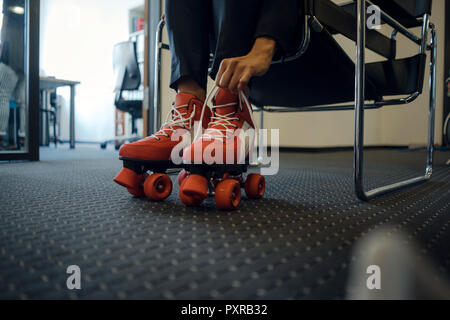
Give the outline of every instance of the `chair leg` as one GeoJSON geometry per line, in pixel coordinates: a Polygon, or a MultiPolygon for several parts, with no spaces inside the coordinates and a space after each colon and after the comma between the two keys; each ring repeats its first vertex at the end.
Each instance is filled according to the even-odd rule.
{"type": "Polygon", "coordinates": [[[150,111],[153,121],[148,122],[148,131],[150,132],[145,132],[144,135],[150,133],[152,134],[158,131],[161,125],[161,91],[160,93],[161,85],[161,78],[162,56],[162,49],[164,48],[163,41],[163,30],[165,26],[165,21],[163,18],[159,23],[157,29],[156,36],[156,44],[154,66],[154,71],[153,94],[153,105],[150,111]]]}
{"type": "Polygon", "coordinates": [[[430,75],[430,92],[429,111],[428,115],[429,119],[428,134],[427,159],[426,176],[428,176],[428,179],[431,178],[433,168],[434,152],[435,126],[436,100],[436,92],[437,70],[436,64],[437,62],[437,41],[436,28],[434,24],[430,23],[431,35],[431,46],[430,75]]]}
{"type": "Polygon", "coordinates": [[[366,192],[363,185],[364,177],[364,113],[365,91],[365,40],[366,28],[365,24],[366,18],[366,0],[358,0],[357,7],[357,33],[358,31],[357,44],[355,86],[355,134],[354,157],[354,177],[355,191],[358,198],[364,201],[368,201],[374,198],[387,193],[427,181],[431,178],[433,165],[434,143],[434,133],[436,98],[436,57],[437,53],[436,42],[436,30],[434,25],[425,26],[423,37],[427,36],[425,33],[431,28],[431,54],[430,93],[430,100],[428,120],[429,129],[428,134],[427,159],[425,175],[374,189],[366,192]]]}
{"type": "Polygon", "coordinates": [[[57,125],[56,127],[57,118],[56,111],[54,111],[53,116],[53,130],[54,144],[56,148],[58,142],[56,129],[57,125]]]}
{"type": "Polygon", "coordinates": [[[132,117],[131,124],[132,125],[131,132],[132,135],[137,134],[136,123],[136,119],[134,115],[132,113],[132,117]]]}
{"type": "Polygon", "coordinates": [[[365,30],[366,12],[366,4],[365,0],[358,0],[357,5],[357,33],[355,81],[355,130],[354,153],[354,179],[356,194],[359,199],[363,200],[367,200],[363,187],[363,174],[364,124],[364,113],[365,91],[365,38],[366,34],[365,30]]]}

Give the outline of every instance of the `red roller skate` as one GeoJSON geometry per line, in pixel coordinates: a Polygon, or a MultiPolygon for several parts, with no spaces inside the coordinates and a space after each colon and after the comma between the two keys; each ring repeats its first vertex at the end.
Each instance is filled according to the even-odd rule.
{"type": "Polygon", "coordinates": [[[230,211],[238,207],[241,199],[241,189],[243,187],[248,198],[257,199],[263,197],[265,190],[265,178],[259,174],[249,174],[245,180],[244,175],[247,171],[249,164],[249,155],[254,147],[255,137],[255,127],[252,117],[252,107],[243,93],[236,95],[227,90],[221,89],[215,92],[211,109],[211,120],[203,135],[184,151],[183,159],[186,172],[179,180],[181,184],[179,193],[181,201],[188,206],[198,206],[210,195],[214,195],[217,207],[222,210],[230,211]],[[252,129],[250,135],[248,129],[252,129]]]}
{"type": "Polygon", "coordinates": [[[193,133],[194,123],[199,121],[203,112],[204,128],[206,127],[210,117],[208,112],[203,111],[203,102],[191,94],[178,93],[173,107],[160,131],[153,135],[140,141],[122,146],[119,155],[124,167],[114,179],[115,182],[127,189],[130,194],[137,197],[147,197],[154,201],[161,201],[167,198],[172,192],[172,181],[166,173],[168,169],[178,168],[182,168],[182,163],[177,165],[171,159],[171,154],[174,149],[182,140],[182,135],[186,133],[193,133]],[[152,175],[147,173],[152,171],[152,175]]]}

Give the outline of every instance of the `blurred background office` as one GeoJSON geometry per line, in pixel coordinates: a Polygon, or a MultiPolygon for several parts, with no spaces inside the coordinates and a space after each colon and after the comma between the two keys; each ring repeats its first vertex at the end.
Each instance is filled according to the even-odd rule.
{"type": "MultiPolygon", "coordinates": [[[[30,0],[0,0],[3,9],[0,18],[2,27],[0,76],[8,81],[2,80],[0,87],[0,153],[27,149],[28,124],[39,122],[38,138],[41,150],[74,148],[75,144],[92,145],[96,148],[118,146],[127,139],[120,141],[114,137],[142,137],[152,133],[153,115],[152,72],[155,29],[166,1],[134,0],[40,0],[38,22],[39,62],[40,102],[38,119],[28,120],[29,111],[26,102],[28,98],[26,58],[28,54],[26,31],[27,3],[38,3],[30,0]],[[137,66],[140,75],[130,75],[129,70],[134,70],[137,66]],[[130,65],[130,57],[136,60],[134,66],[130,65]]],[[[283,128],[280,132],[280,146],[289,149],[323,149],[349,147],[353,146],[353,111],[341,112],[283,114],[265,114],[265,128],[270,129],[283,128]]],[[[427,140],[427,95],[423,95],[410,105],[407,113],[402,107],[367,111],[365,145],[373,147],[416,148],[425,146],[427,140]]],[[[445,32],[445,2],[435,1],[433,5],[433,23],[443,32],[438,32],[438,73],[436,127],[436,146],[445,146],[448,136],[443,133],[445,119],[449,116],[450,100],[447,96],[445,80],[448,76],[450,68],[449,54],[444,51],[449,38],[445,32]]],[[[161,111],[158,115],[164,117],[169,111],[174,98],[174,92],[168,88],[170,73],[170,52],[162,49],[161,88],[161,111]]],[[[398,40],[401,44],[398,56],[408,56],[415,53],[416,48],[407,45],[405,37],[399,35],[398,40]]],[[[336,37],[348,54],[354,57],[354,43],[340,35],[336,37]]],[[[379,59],[377,55],[367,49],[369,61],[379,59]]],[[[393,31],[384,26],[382,31],[388,36],[393,31]]],[[[164,31],[163,43],[167,43],[167,36],[164,31]]],[[[332,0],[341,4],[348,0],[332,0]]],[[[413,31],[419,35],[419,27],[413,31]]],[[[254,114],[257,121],[260,114],[254,114]]],[[[426,80],[424,90],[428,90],[426,80]]]]}
{"type": "MultiPolygon", "coordinates": [[[[84,0],[41,0],[40,20],[40,78],[53,78],[79,82],[76,88],[74,129],[77,143],[99,143],[117,135],[131,134],[131,114],[115,110],[116,67],[113,62],[115,46],[122,42],[130,41],[135,43],[141,66],[140,72],[143,72],[144,41],[144,0],[125,1],[121,0],[98,0],[94,1],[84,0]]],[[[50,105],[56,105],[57,112],[56,119],[56,135],[58,140],[65,142],[70,141],[70,85],[58,88],[57,95],[49,96],[50,105]]],[[[54,140],[52,120],[47,131],[48,137],[41,138],[41,144],[48,145],[54,140]]],[[[142,86],[135,90],[133,99],[143,100],[142,86]]],[[[142,136],[142,122],[136,126],[142,136]]]]}

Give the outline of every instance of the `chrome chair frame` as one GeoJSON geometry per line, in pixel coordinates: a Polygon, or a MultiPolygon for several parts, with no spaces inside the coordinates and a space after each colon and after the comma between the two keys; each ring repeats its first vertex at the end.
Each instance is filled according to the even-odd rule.
{"type": "MultiPolygon", "coordinates": [[[[421,38],[418,38],[394,19],[382,11],[382,17],[386,23],[395,28],[413,42],[420,45],[420,52],[425,54],[426,50],[431,50],[430,71],[430,93],[428,119],[428,134],[427,157],[425,171],[424,175],[388,185],[367,191],[364,190],[363,179],[364,181],[364,119],[365,103],[364,99],[365,95],[365,57],[366,13],[366,4],[373,4],[367,0],[358,0],[357,5],[357,26],[356,65],[355,69],[356,73],[355,86],[355,127],[354,158],[353,162],[355,191],[358,198],[362,200],[367,201],[384,194],[430,180],[432,175],[433,168],[434,146],[435,113],[436,107],[436,66],[437,54],[436,31],[434,24],[430,23],[430,18],[427,13],[423,17],[421,38]],[[431,30],[431,42],[429,47],[428,45],[427,36],[431,30]]],[[[384,105],[389,105],[407,103],[412,101],[399,99],[398,100],[384,101],[384,105]]],[[[415,99],[420,93],[416,93],[406,99],[415,99]]]]}
{"type": "MultiPolygon", "coordinates": [[[[399,33],[403,34],[409,40],[419,46],[420,54],[431,50],[430,71],[430,93],[428,117],[428,133],[427,156],[425,174],[417,177],[366,191],[364,187],[364,122],[365,110],[378,109],[386,106],[405,105],[415,101],[422,92],[418,91],[404,98],[393,99],[369,102],[365,102],[365,59],[366,37],[366,9],[368,5],[373,5],[370,0],[357,0],[357,30],[355,76],[355,97],[354,104],[346,105],[333,105],[304,107],[300,108],[276,107],[267,107],[261,106],[255,107],[255,111],[261,111],[260,128],[264,128],[264,112],[282,113],[295,112],[338,111],[355,110],[355,114],[353,172],[355,192],[359,200],[368,201],[382,195],[425,182],[431,179],[433,169],[434,147],[435,114],[436,106],[436,69],[437,53],[436,30],[435,25],[430,22],[430,16],[426,13],[422,19],[422,25],[421,38],[415,35],[393,18],[381,10],[381,19],[393,28],[392,39],[399,33]],[[432,35],[428,45],[428,33],[432,35]]],[[[154,108],[153,112],[155,128],[160,127],[160,108],[161,54],[162,50],[169,50],[169,46],[162,43],[162,33],[166,22],[162,19],[158,26],[156,37],[156,50],[154,88],[154,108]]],[[[299,58],[307,51],[310,41],[310,27],[321,28],[320,22],[313,16],[306,15],[305,20],[303,42],[294,56],[284,58],[273,63],[281,63],[291,61],[299,58]]]]}

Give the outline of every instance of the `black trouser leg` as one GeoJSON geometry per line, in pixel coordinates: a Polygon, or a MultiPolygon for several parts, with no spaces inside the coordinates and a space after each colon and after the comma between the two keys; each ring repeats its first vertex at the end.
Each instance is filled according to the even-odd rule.
{"type": "MultiPolygon", "coordinates": [[[[189,77],[195,80],[201,87],[206,88],[210,52],[216,54],[210,75],[214,80],[223,59],[245,55],[249,53],[254,43],[258,25],[262,20],[270,26],[265,28],[270,33],[272,28],[270,22],[271,15],[267,15],[267,3],[263,0],[166,0],[166,14],[172,58],[172,64],[171,87],[175,89],[177,81],[183,77],[189,77]]],[[[278,21],[280,17],[286,17],[286,25],[290,32],[284,32],[277,40],[281,41],[287,51],[297,48],[296,37],[292,36],[298,31],[289,29],[295,29],[298,16],[298,6],[297,0],[290,0],[282,6],[276,5],[271,12],[278,21]]]]}
{"type": "Polygon", "coordinates": [[[210,76],[214,79],[219,69],[222,60],[228,58],[243,56],[249,53],[254,43],[254,37],[261,10],[263,0],[212,0],[213,11],[214,19],[213,18],[214,32],[216,41],[214,50],[215,56],[210,76]]]}
{"type": "Polygon", "coordinates": [[[176,90],[178,81],[184,77],[188,77],[196,81],[199,86],[206,89],[209,63],[210,49],[210,38],[212,27],[212,19],[211,0],[166,0],[166,17],[167,29],[169,37],[169,43],[172,55],[172,66],[170,87],[176,90]]]}
{"type": "Polygon", "coordinates": [[[280,1],[270,0],[212,0],[213,13],[214,17],[213,21],[216,44],[213,48],[215,51],[215,58],[210,77],[215,78],[221,63],[223,59],[228,58],[243,56],[249,53],[252,48],[257,37],[269,37],[273,39],[277,42],[276,57],[279,58],[284,55],[289,55],[296,52],[302,40],[302,36],[300,20],[306,0],[284,0],[280,1]]]}
{"type": "Polygon", "coordinates": [[[206,89],[210,52],[216,53],[211,74],[213,80],[218,71],[221,61],[226,58],[245,55],[249,52],[253,44],[255,29],[258,21],[262,0],[166,0],[166,20],[172,57],[171,88],[176,89],[178,81],[185,76],[194,80],[202,87],[206,89]]]}

